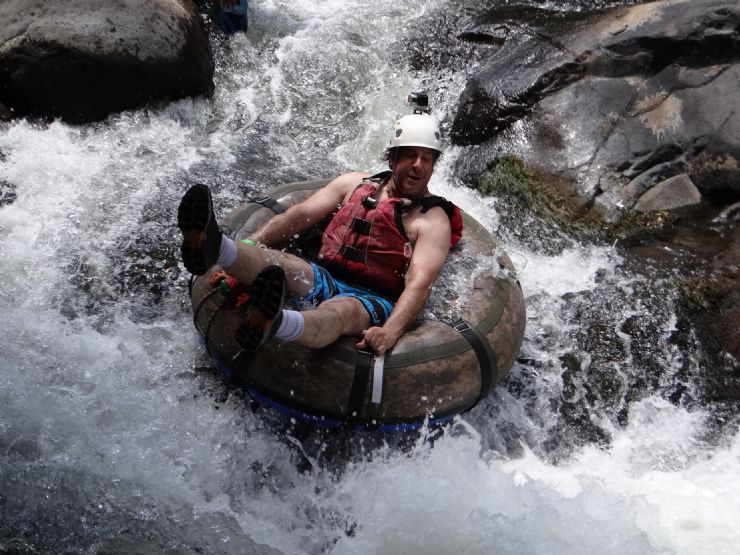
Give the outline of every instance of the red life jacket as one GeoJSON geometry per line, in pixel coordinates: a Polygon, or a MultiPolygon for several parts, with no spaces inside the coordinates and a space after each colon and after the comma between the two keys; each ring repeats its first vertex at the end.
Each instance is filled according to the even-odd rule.
{"type": "Polygon", "coordinates": [[[441,206],[450,218],[452,234],[450,249],[456,245],[461,236],[463,224],[459,208],[442,197],[431,196],[413,200],[398,198],[388,198],[378,202],[374,196],[382,180],[389,178],[388,171],[365,180],[354,190],[349,200],[342,206],[329,223],[324,233],[318,257],[318,263],[325,267],[338,277],[396,299],[405,288],[405,275],[411,259],[413,249],[402,223],[403,209],[420,205],[422,213],[434,206],[441,206]]]}

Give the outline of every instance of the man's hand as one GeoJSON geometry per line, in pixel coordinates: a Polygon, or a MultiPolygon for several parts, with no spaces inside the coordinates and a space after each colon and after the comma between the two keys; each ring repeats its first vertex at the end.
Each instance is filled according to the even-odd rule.
{"type": "Polygon", "coordinates": [[[363,332],[363,338],[355,346],[360,349],[365,349],[369,346],[376,354],[381,355],[392,348],[396,343],[400,336],[384,327],[371,327],[363,332]]]}

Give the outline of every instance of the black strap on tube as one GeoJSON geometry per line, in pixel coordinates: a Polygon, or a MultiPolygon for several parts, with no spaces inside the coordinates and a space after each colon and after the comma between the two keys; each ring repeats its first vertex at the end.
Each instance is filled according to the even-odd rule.
{"type": "Polygon", "coordinates": [[[276,214],[280,214],[286,211],[274,198],[268,197],[260,197],[258,198],[252,198],[247,202],[257,203],[262,205],[271,210],[276,214]]]}
{"type": "Polygon", "coordinates": [[[363,407],[367,390],[370,374],[374,361],[374,354],[372,351],[358,350],[353,380],[349,396],[346,419],[348,423],[351,423],[359,418],[363,407]]]}
{"type": "Polygon", "coordinates": [[[497,366],[495,353],[491,349],[485,337],[474,327],[464,320],[458,320],[450,325],[466,339],[471,346],[476,355],[479,364],[481,376],[481,389],[479,397],[479,401],[488,394],[493,384],[494,376],[497,366]]]}

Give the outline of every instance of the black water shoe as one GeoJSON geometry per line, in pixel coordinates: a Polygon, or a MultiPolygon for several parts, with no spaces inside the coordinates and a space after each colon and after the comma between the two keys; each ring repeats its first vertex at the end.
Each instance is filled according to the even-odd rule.
{"type": "Polygon", "coordinates": [[[178,209],[178,226],[183,235],[183,242],[181,248],[182,259],[187,270],[191,273],[197,275],[203,275],[218,259],[222,238],[222,234],[217,224],[212,205],[211,193],[207,186],[200,184],[195,184],[184,194],[178,209]]]}
{"type": "Polygon", "coordinates": [[[246,351],[255,352],[267,341],[274,336],[282,320],[282,311],[285,303],[286,289],[285,271],[280,267],[275,265],[267,267],[260,272],[250,286],[250,298],[247,305],[247,317],[239,326],[235,333],[235,338],[238,344],[246,351]]]}

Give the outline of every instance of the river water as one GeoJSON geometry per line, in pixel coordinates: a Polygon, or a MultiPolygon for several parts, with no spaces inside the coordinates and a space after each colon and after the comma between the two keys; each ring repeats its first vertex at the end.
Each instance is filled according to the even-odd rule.
{"type": "MultiPolygon", "coordinates": [[[[474,194],[454,169],[465,148],[449,148],[437,169],[431,189],[452,199],[498,235],[517,267],[528,306],[527,333],[519,362],[491,396],[443,432],[401,436],[314,431],[252,406],[242,393],[225,387],[201,345],[191,320],[186,273],[178,261],[177,201],[188,185],[201,180],[213,187],[217,212],[222,214],[248,195],[287,181],[330,176],[351,169],[380,170],[386,133],[408,91],[426,87],[445,126],[480,52],[445,53],[459,59],[441,67],[420,45],[439,14],[458,22],[482,3],[469,1],[253,1],[249,35],[213,44],[218,57],[214,99],[183,100],[158,108],[116,115],[99,124],[78,127],[20,121],[0,128],[0,406],[0,553],[466,553],[470,554],[611,553],[735,553],[740,542],[740,440],[733,414],[692,402],[693,379],[700,373],[697,351],[677,341],[670,272],[635,269],[616,246],[560,241],[554,249],[533,220],[510,230],[499,201],[474,194]],[[421,69],[412,68],[413,53],[428,55],[421,69]]],[[[536,3],[556,14],[595,2],[536,3]]],[[[445,41],[428,38],[440,50],[445,41]]]]}

